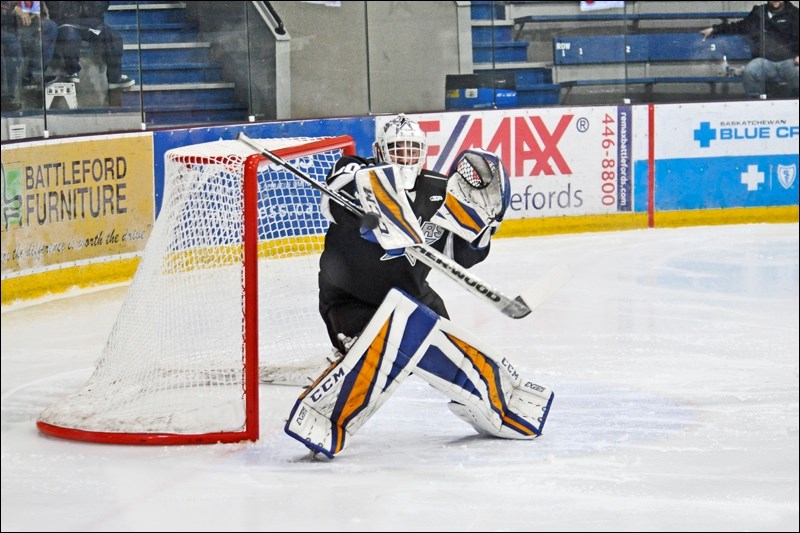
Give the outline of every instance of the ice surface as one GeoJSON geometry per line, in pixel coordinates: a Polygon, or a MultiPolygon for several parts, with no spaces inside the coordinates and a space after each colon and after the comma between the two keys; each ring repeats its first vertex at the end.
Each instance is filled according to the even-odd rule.
{"type": "Polygon", "coordinates": [[[334,460],[311,460],[304,446],[282,433],[284,420],[300,388],[262,385],[262,438],[256,443],[202,446],[142,447],[79,443],[47,437],[36,431],[35,420],[43,408],[83,383],[105,342],[127,285],[2,310],[2,530],[369,531],[543,531],[558,530],[633,531],[798,531],[798,224],[757,224],[634,231],[495,240],[490,258],[474,270],[509,295],[518,294],[556,264],[569,264],[575,275],[523,320],[510,320],[442,276],[430,279],[447,301],[453,320],[510,359],[523,375],[553,387],[556,396],[543,436],[531,442],[483,438],[449,412],[441,394],[412,376],[334,460]]]}

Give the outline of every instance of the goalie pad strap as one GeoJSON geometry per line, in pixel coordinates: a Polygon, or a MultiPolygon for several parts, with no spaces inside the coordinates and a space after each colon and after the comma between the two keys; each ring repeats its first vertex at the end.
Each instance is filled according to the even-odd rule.
{"type": "Polygon", "coordinates": [[[429,335],[440,317],[398,290],[392,289],[358,339],[343,358],[333,363],[298,399],[285,426],[286,433],[300,441],[313,450],[332,458],[346,447],[348,437],[357,431],[388,398],[413,369],[427,346],[429,335]]]}

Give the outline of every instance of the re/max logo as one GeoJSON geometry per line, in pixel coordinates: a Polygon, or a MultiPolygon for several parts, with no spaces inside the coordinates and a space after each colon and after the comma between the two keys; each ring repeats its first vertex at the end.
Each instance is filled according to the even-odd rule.
{"type": "MultiPolygon", "coordinates": [[[[507,166],[511,176],[565,175],[572,174],[572,169],[557,146],[574,118],[574,114],[563,114],[552,128],[538,115],[513,116],[503,118],[496,127],[486,127],[483,119],[465,115],[458,120],[452,132],[441,145],[431,143],[428,148],[428,157],[434,158],[438,156],[437,163],[433,170],[442,172],[446,162],[465,149],[480,147],[499,155],[507,166]],[[530,165],[530,172],[525,171],[526,165],[530,165]]],[[[432,133],[438,132],[441,125],[440,121],[420,121],[420,127],[432,138],[432,133]]]]}

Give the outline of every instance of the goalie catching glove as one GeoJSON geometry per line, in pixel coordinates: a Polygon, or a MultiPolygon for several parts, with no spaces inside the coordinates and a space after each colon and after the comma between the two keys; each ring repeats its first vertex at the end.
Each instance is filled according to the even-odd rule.
{"type": "Polygon", "coordinates": [[[358,196],[365,213],[365,223],[362,223],[361,232],[362,237],[383,247],[390,256],[402,255],[406,247],[425,243],[423,232],[411,207],[403,187],[398,167],[392,164],[362,168],[354,174],[358,196]],[[377,225],[374,223],[377,216],[377,225]]]}
{"type": "Polygon", "coordinates": [[[445,201],[431,220],[441,227],[452,232],[478,248],[482,248],[488,245],[491,235],[499,225],[510,202],[510,185],[508,176],[498,156],[482,149],[474,148],[462,152],[453,163],[448,181],[445,201]]]}

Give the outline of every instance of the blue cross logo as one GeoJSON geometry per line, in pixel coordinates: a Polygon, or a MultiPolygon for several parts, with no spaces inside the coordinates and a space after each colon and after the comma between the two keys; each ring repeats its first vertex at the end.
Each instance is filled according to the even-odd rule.
{"type": "Polygon", "coordinates": [[[701,122],[699,128],[694,130],[694,139],[699,142],[700,148],[706,148],[710,146],[710,141],[717,139],[716,129],[710,127],[710,122],[701,122]]]}

